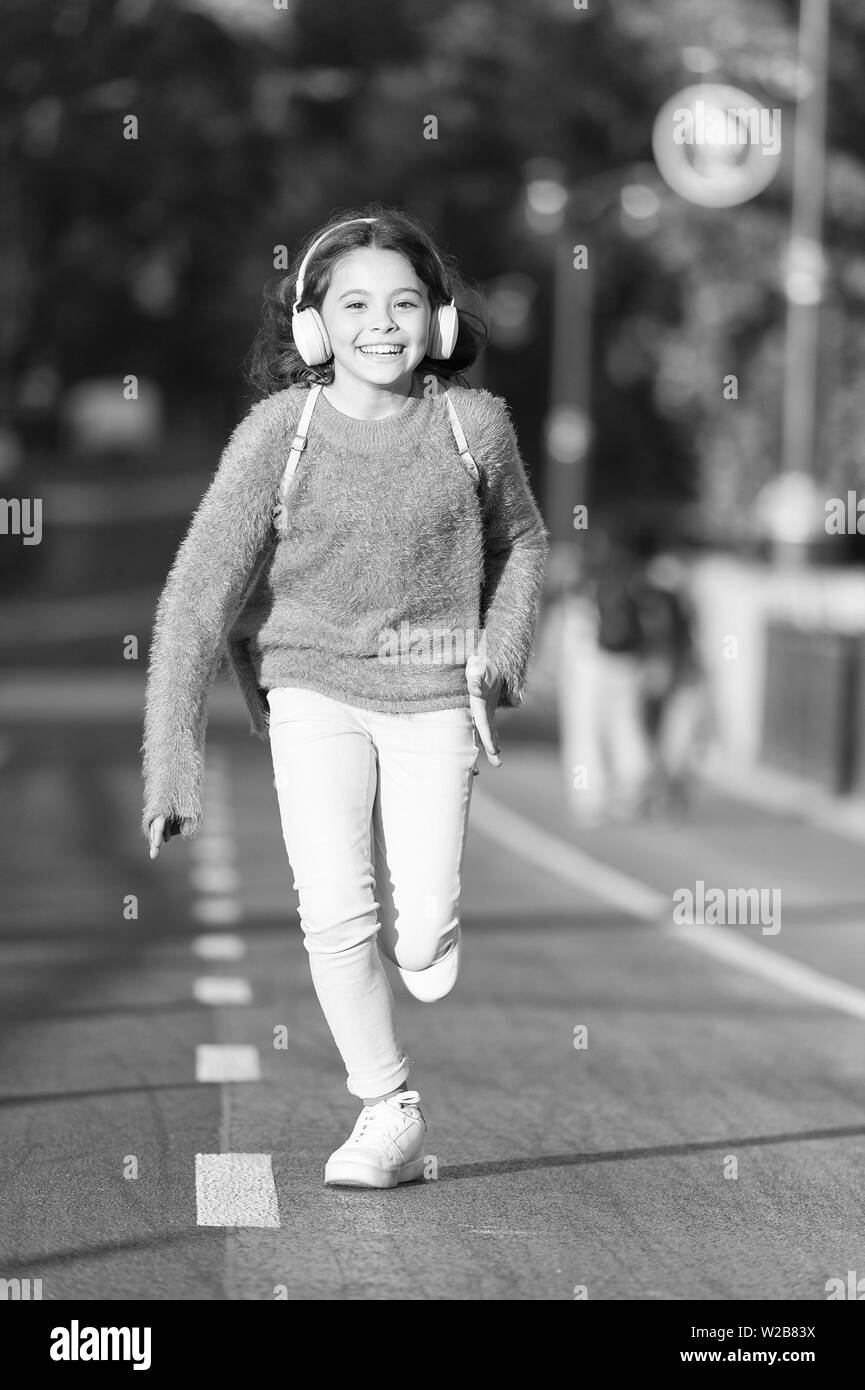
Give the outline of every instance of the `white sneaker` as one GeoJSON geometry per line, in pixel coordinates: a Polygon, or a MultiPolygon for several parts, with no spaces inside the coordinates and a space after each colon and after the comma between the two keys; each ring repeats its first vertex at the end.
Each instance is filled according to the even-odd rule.
{"type": "Polygon", "coordinates": [[[348,1140],[329,1157],[325,1169],[325,1183],[331,1185],[379,1188],[390,1188],[422,1177],[424,1168],[424,1145],[427,1127],[418,1103],[421,1097],[416,1090],[406,1090],[370,1106],[364,1106],[348,1140]]]}

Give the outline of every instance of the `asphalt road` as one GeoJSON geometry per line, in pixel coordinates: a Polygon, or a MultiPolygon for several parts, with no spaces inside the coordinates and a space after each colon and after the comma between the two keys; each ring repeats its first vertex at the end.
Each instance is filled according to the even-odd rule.
{"type": "Polygon", "coordinates": [[[238,692],[217,689],[208,737],[207,835],[203,843],[171,841],[154,863],[139,832],[140,677],[82,684],[50,671],[0,682],[0,802],[6,885],[0,923],[0,1277],[42,1278],[43,1299],[263,1299],[572,1300],[582,1287],[590,1300],[822,1300],[827,1279],[865,1270],[860,1194],[865,1145],[863,1098],[865,857],[854,841],[808,824],[797,805],[774,815],[707,792],[685,822],[579,832],[571,826],[555,745],[504,738],[504,767],[481,764],[465,860],[463,975],[453,996],[430,1007],[399,993],[403,1034],[428,1119],[432,1179],[385,1193],[323,1188],[323,1161],[351,1129],[357,1110],[311,988],[265,745],[249,737],[238,692]],[[714,886],[771,886],[783,895],[783,928],[770,937],[756,925],[692,928],[747,942],[742,955],[722,960],[669,929],[673,892],[698,880],[714,886]],[[239,1169],[217,1201],[230,1218],[257,1192],[256,1224],[200,1225],[209,1188],[196,1180],[196,1156],[252,1155],[262,1190],[239,1169]],[[258,1066],[259,1080],[198,1081],[202,1045],[258,1066]],[[201,1003],[201,977],[246,981],[247,1002],[201,1003]],[[628,909],[642,887],[660,912],[628,909]],[[821,997],[824,980],[847,986],[847,995],[821,997]],[[807,967],[801,978],[784,976],[786,962],[807,967]]]}

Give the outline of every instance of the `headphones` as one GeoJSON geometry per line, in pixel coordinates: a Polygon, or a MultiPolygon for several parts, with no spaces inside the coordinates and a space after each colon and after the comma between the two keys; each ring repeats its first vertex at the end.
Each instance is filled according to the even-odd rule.
{"type": "MultiPolygon", "coordinates": [[[[316,239],[305,255],[299,268],[295,291],[295,300],[292,311],[292,331],[294,342],[301,357],[307,365],[314,366],[327,362],[333,354],[328,334],[321,316],[315,308],[299,309],[304,287],[304,275],[310,258],[319,244],[340,227],[333,227],[316,239]]],[[[454,297],[450,302],[435,309],[431,315],[426,355],[432,359],[447,359],[452,355],[457,339],[459,323],[454,297]]],[[[358,222],[374,223],[377,218],[356,218],[338,226],[346,226],[358,222]]],[[[440,257],[436,256],[444,279],[446,279],[440,257]]]]}

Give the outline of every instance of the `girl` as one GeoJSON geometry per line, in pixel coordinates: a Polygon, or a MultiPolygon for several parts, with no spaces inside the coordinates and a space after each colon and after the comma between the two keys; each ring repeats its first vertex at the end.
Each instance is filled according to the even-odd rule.
{"type": "Polygon", "coordinates": [[[482,743],[491,765],[501,765],[493,713],[520,704],[543,584],[549,538],[529,486],[505,401],[459,380],[483,346],[484,324],[454,301],[469,296],[453,265],[446,265],[423,226],[403,212],[376,204],[359,215],[341,215],[312,238],[290,274],[270,283],[247,373],[262,397],[235,429],[175,558],[157,606],[150,655],[142,749],[145,799],[142,827],[153,859],[172,834],[194,836],[200,825],[207,695],[224,653],[249,707],[252,732],[269,741],[282,829],[315,990],[347,1072],[347,1090],[364,1104],[350,1137],[325,1164],[325,1183],[382,1188],[422,1177],[426,1125],[398,1035],[385,955],[410,993],[424,1002],[443,998],[455,985],[460,957],[460,883],[472,782],[482,743]]]}

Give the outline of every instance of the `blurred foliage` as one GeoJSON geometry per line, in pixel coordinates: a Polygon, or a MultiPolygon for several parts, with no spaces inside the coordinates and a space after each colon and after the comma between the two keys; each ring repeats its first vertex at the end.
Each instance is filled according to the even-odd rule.
{"type": "MultiPolygon", "coordinates": [[[[243,392],[238,366],[255,328],[262,284],[273,272],[274,246],[292,246],[333,210],[376,198],[412,209],[482,284],[515,269],[538,283],[530,331],[520,346],[491,348],[483,368],[487,384],[509,395],[530,455],[537,450],[549,376],[552,255],[549,240],[530,232],[523,213],[525,163],[539,154],[558,160],[573,189],[651,159],[651,121],[664,99],[694,80],[686,50],[705,49],[717,75],[783,111],[785,135],[793,128],[797,8],[793,0],[590,0],[584,11],[563,0],[360,0],[286,0],[285,6],[224,0],[6,0],[0,134],[6,177],[0,212],[0,353],[7,415],[36,369],[52,368],[64,387],[83,377],[137,373],[160,382],[174,411],[195,403],[220,430],[235,420],[243,392]],[[438,140],[423,139],[424,119],[438,119],[438,140]],[[128,116],[138,119],[138,140],[123,138],[128,116]]],[[[657,230],[639,242],[629,241],[605,213],[593,225],[597,240],[594,492],[602,503],[618,497],[699,499],[717,519],[739,515],[778,464],[785,303],[778,271],[789,228],[789,158],[784,172],[758,199],[731,211],[694,208],[663,188],[657,230]],[[739,376],[739,400],[724,401],[721,382],[728,372],[739,376]]],[[[864,481],[862,399],[865,186],[865,9],[860,0],[833,0],[826,227],[830,264],[822,331],[819,470],[830,491],[864,481]]]]}

